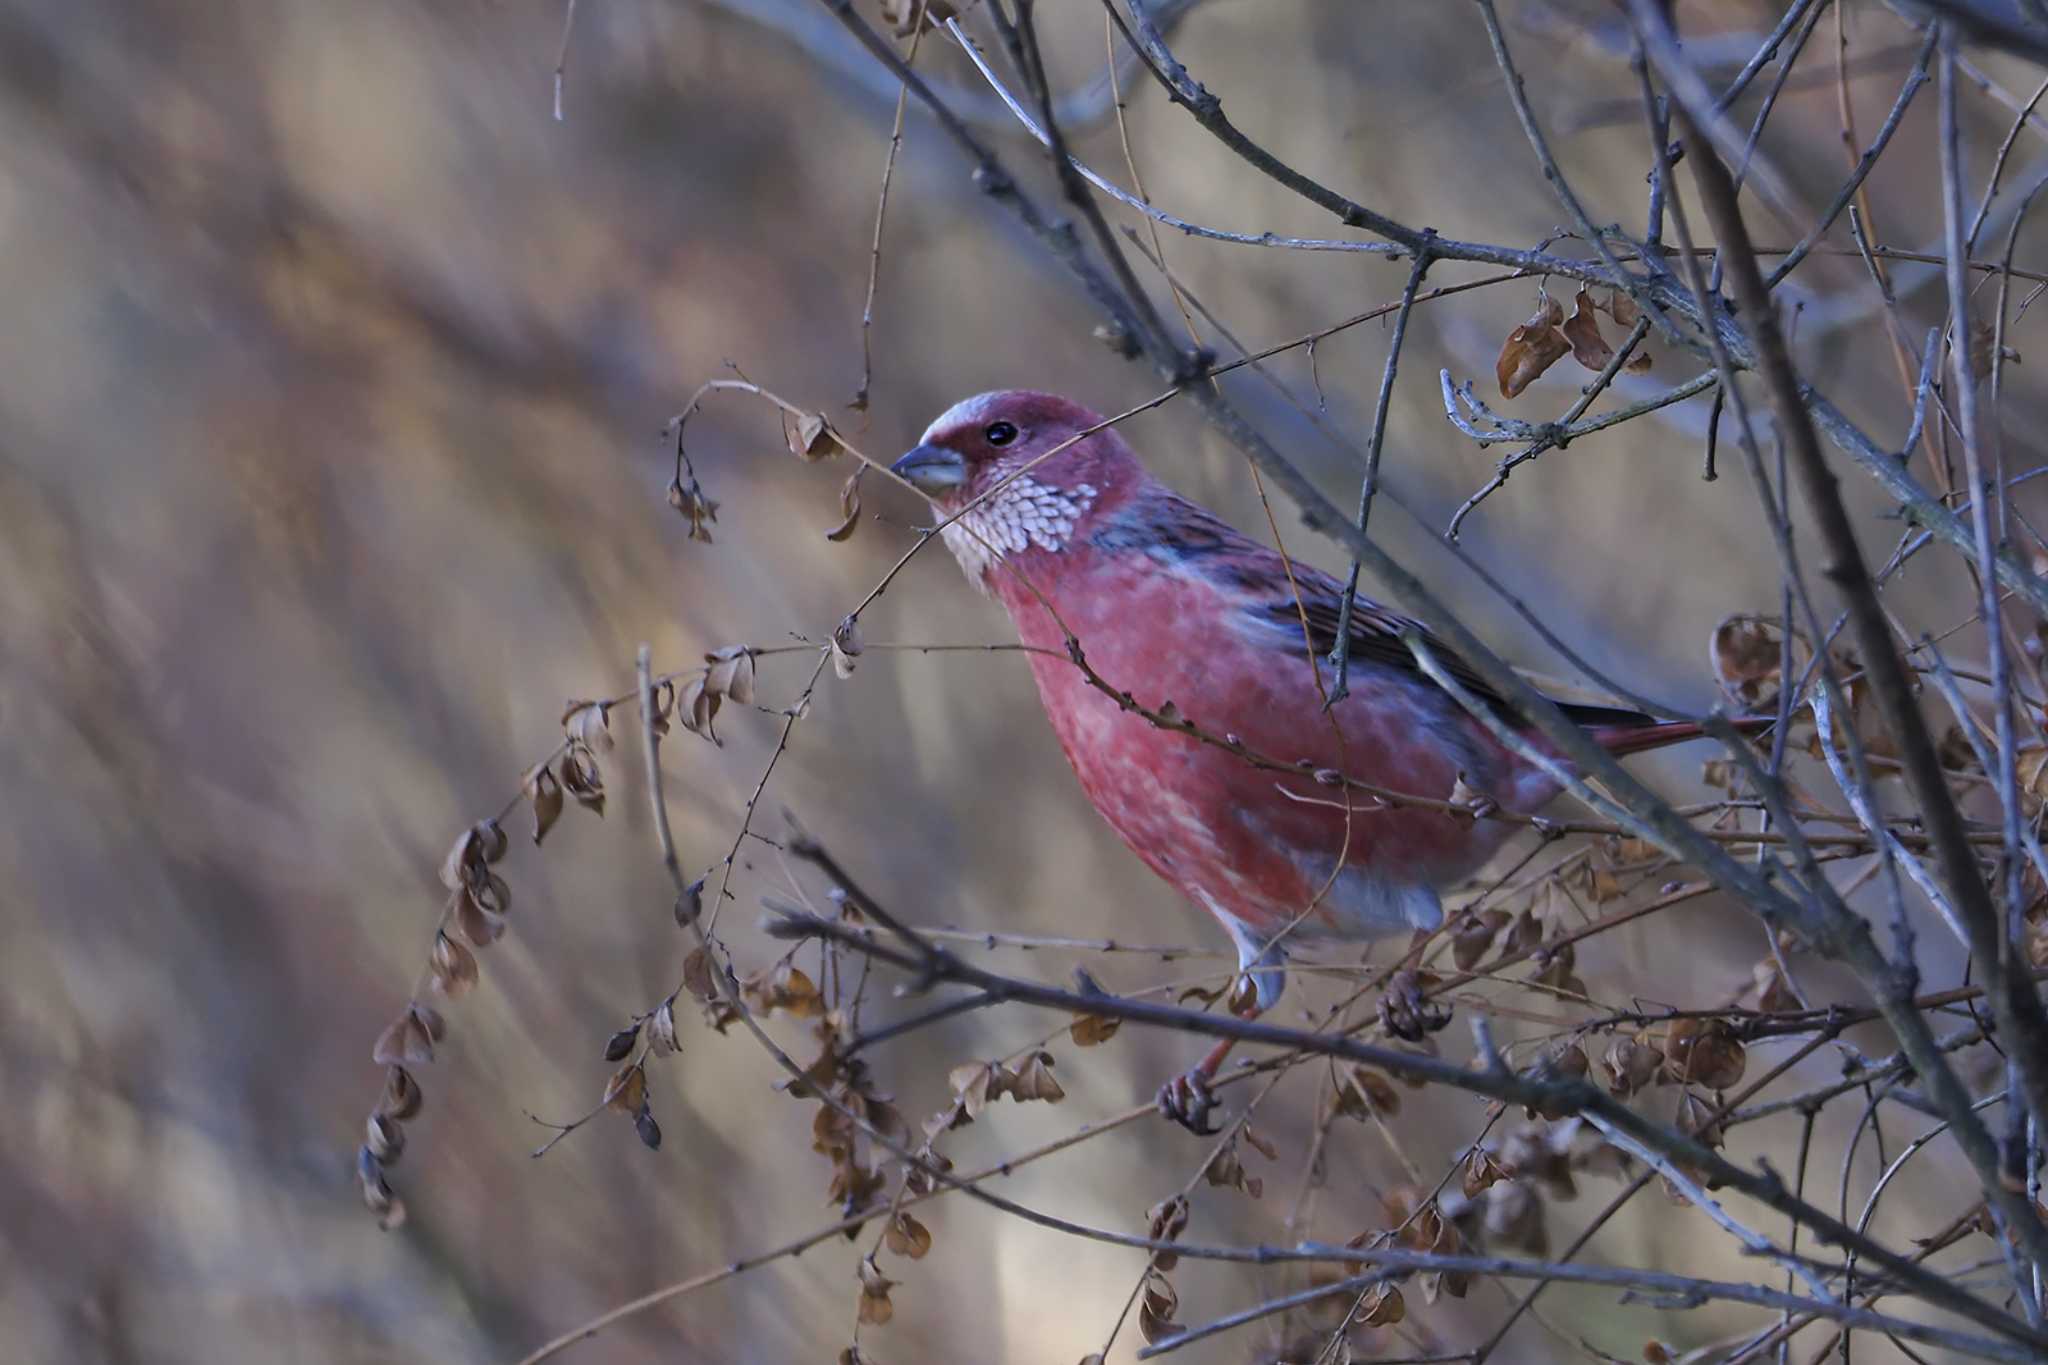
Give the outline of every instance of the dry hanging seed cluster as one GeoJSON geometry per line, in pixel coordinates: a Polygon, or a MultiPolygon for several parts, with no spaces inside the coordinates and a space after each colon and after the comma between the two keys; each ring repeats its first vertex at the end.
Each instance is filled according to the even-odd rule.
{"type": "MultiPolygon", "coordinates": [[[[684,412],[668,424],[674,432],[676,472],[667,490],[668,503],[689,523],[689,539],[709,544],[714,540],[709,526],[716,522],[720,505],[705,494],[684,449],[684,432],[688,420],[707,393],[719,390],[740,390],[769,401],[777,407],[784,443],[790,453],[806,463],[821,463],[843,454],[857,454],[824,414],[798,409],[741,378],[710,382],[699,389],[684,412]]],[[[867,468],[865,459],[840,487],[840,520],[824,533],[829,541],[846,542],[857,528],[861,511],[860,485],[867,468]]],[[[903,32],[921,23],[927,28],[956,12],[941,0],[904,0],[903,32]]],[[[859,411],[866,411],[865,391],[852,405],[859,411]]]]}
{"type": "MultiPolygon", "coordinates": [[[[1508,334],[1496,363],[1496,377],[1502,397],[1512,399],[1567,354],[1585,368],[1598,374],[1613,359],[1613,350],[1601,334],[1597,314],[1606,311],[1621,327],[1632,328],[1640,315],[1634,302],[1624,293],[1610,290],[1604,302],[1583,288],[1575,296],[1573,314],[1567,319],[1561,304],[1545,291],[1540,291],[1536,311],[1508,334]]],[[[1639,351],[1623,367],[1630,373],[1646,373],[1653,365],[1649,353],[1639,351]]]]}
{"type": "Polygon", "coordinates": [[[686,483],[679,477],[669,485],[667,493],[669,504],[688,521],[690,539],[708,544],[714,541],[708,526],[716,522],[719,504],[706,495],[695,477],[691,476],[686,483]]]}
{"type": "MultiPolygon", "coordinates": [[[[508,882],[495,870],[508,852],[509,839],[496,818],[477,822],[458,836],[443,862],[439,876],[448,893],[429,954],[425,983],[441,999],[452,1001],[467,993],[481,979],[477,953],[504,937],[512,894],[508,882]]],[[[366,1123],[367,1135],[356,1159],[363,1200],[385,1229],[398,1227],[405,1218],[404,1204],[391,1188],[387,1171],[397,1163],[406,1142],[402,1125],[420,1111],[425,1097],[412,1069],[430,1063],[447,1030],[444,1015],[416,993],[401,1014],[381,1032],[372,1049],[373,1062],[386,1068],[386,1084],[366,1123]]],[[[532,840],[539,845],[559,817],[567,796],[601,816],[606,798],[597,755],[613,747],[607,717],[613,702],[571,701],[561,716],[565,739],[556,757],[527,773],[520,789],[532,815],[532,840]]],[[[647,1115],[641,1133],[650,1146],[658,1144],[659,1132],[647,1115]]],[[[610,1103],[622,1082],[616,1078],[606,1097],[610,1103]]]]}

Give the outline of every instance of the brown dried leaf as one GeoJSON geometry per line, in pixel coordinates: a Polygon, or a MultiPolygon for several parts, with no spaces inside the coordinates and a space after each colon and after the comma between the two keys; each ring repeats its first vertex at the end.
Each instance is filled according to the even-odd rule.
{"type": "Polygon", "coordinates": [[[813,1120],[813,1151],[837,1159],[853,1153],[856,1127],[850,1115],[828,1104],[821,1104],[815,1112],[813,1120]]]}
{"type": "Polygon", "coordinates": [[[1581,864],[1569,880],[1571,885],[1580,890],[1597,904],[1605,904],[1620,898],[1626,894],[1626,890],[1611,868],[1594,861],[1589,861],[1581,864]]]}
{"type": "Polygon", "coordinates": [[[368,1148],[364,1147],[358,1151],[357,1171],[366,1207],[377,1217],[381,1229],[390,1231],[402,1224],[405,1218],[405,1206],[393,1193],[383,1174],[382,1166],[368,1148]]]}
{"type": "Polygon", "coordinates": [[[1389,1229],[1399,1229],[1395,1241],[1398,1246],[1412,1251],[1429,1251],[1440,1236],[1443,1223],[1442,1214],[1427,1192],[1418,1186],[1404,1183],[1386,1190],[1381,1196],[1382,1211],[1389,1229]]]}
{"type": "Polygon", "coordinates": [[[703,896],[707,879],[700,877],[683,888],[678,894],[673,906],[673,915],[679,927],[687,928],[701,917],[703,896]]]}
{"type": "Polygon", "coordinates": [[[1237,1143],[1233,1141],[1218,1153],[1204,1170],[1206,1182],[1213,1186],[1238,1189],[1254,1199],[1262,1197],[1263,1183],[1261,1178],[1247,1173],[1239,1156],[1237,1143]]]}
{"type": "Polygon", "coordinates": [[[1653,357],[1651,353],[1639,347],[1623,365],[1624,372],[1632,374],[1641,374],[1649,372],[1653,367],[1653,357]]]}
{"type": "Polygon", "coordinates": [[[673,479],[668,489],[668,503],[689,521],[689,539],[709,544],[714,541],[708,525],[715,523],[720,504],[706,496],[696,479],[692,477],[687,485],[673,479]]]}
{"type": "Polygon", "coordinates": [[[604,1093],[604,1104],[613,1110],[630,1115],[637,1113],[646,1106],[647,1092],[645,1072],[641,1065],[635,1063],[623,1067],[610,1078],[604,1093]]]}
{"type": "Polygon", "coordinates": [[[1665,860],[1667,855],[1652,842],[1636,837],[1624,838],[1610,838],[1605,845],[1614,866],[1632,868],[1665,860]]]}
{"type": "Polygon", "coordinates": [[[1664,1060],[1662,1052],[1637,1038],[1618,1037],[1609,1044],[1602,1062],[1609,1090],[1618,1097],[1627,1097],[1652,1083],[1658,1075],[1664,1060]]]}
{"type": "Polygon", "coordinates": [[[564,794],[561,784],[548,765],[543,764],[530,773],[522,785],[522,791],[529,803],[534,819],[533,841],[538,846],[563,810],[564,794]]]}
{"type": "Polygon", "coordinates": [[[444,886],[452,890],[466,885],[484,871],[483,847],[476,827],[472,826],[461,833],[445,857],[440,870],[440,876],[444,886]]]}
{"type": "Polygon", "coordinates": [[[774,972],[768,1003],[768,1009],[779,1009],[797,1018],[816,1018],[825,1014],[825,1004],[819,989],[808,975],[792,963],[785,962],[774,972]]]}
{"type": "Polygon", "coordinates": [[[931,1249],[932,1239],[929,1230],[907,1212],[899,1212],[890,1222],[884,1234],[885,1244],[891,1252],[914,1260],[921,1259],[931,1249]]]}
{"type": "Polygon", "coordinates": [[[1361,1065],[1353,1067],[1343,1079],[1339,1089],[1341,1110],[1362,1119],[1375,1114],[1390,1118],[1399,1114],[1401,1103],[1399,1092],[1384,1074],[1361,1065]]]}
{"type": "Polygon", "coordinates": [[[1612,349],[1602,336],[1598,327],[1596,307],[1589,292],[1581,288],[1575,297],[1573,315],[1562,324],[1561,332],[1570,345],[1574,359],[1587,369],[1597,373],[1605,368],[1614,355],[1612,349]]]}
{"type": "Polygon", "coordinates": [[[486,819],[473,826],[482,857],[486,863],[496,863],[504,857],[508,848],[508,838],[496,819],[486,819]]]}
{"type": "Polygon", "coordinates": [[[1476,915],[1468,911],[1460,915],[1450,927],[1455,964],[1460,972],[1471,972],[1490,950],[1497,935],[1513,918],[1507,911],[1495,909],[1476,915]]]}
{"type": "Polygon", "coordinates": [[[414,1078],[404,1067],[394,1063],[388,1066],[384,1091],[378,1102],[376,1112],[388,1118],[400,1121],[409,1120],[418,1114],[423,1106],[423,1092],[414,1078]]]}
{"type": "Polygon", "coordinates": [[[859,1213],[870,1206],[882,1189],[884,1178],[880,1171],[849,1159],[843,1159],[836,1164],[833,1178],[828,1193],[828,1202],[839,1204],[847,1217],[859,1213]]]}
{"type": "Polygon", "coordinates": [[[1075,1017],[1069,1028],[1069,1036],[1076,1045],[1085,1047],[1098,1045],[1107,1041],[1116,1034],[1122,1022],[1119,1018],[1089,1014],[1082,1014],[1075,1017]]]}
{"type": "Polygon", "coordinates": [[[479,949],[488,947],[504,935],[506,924],[503,915],[483,907],[467,886],[451,893],[448,913],[469,943],[479,949]]]}
{"type": "Polygon", "coordinates": [[[1721,1020],[1680,1019],[1671,1025],[1666,1044],[1669,1071],[1679,1082],[1698,1084],[1717,1091],[1728,1089],[1739,1083],[1746,1068],[1746,1050],[1726,1023],[1721,1020]]]}
{"type": "Polygon", "coordinates": [[[436,988],[450,999],[459,998],[479,981],[478,963],[470,951],[443,931],[438,931],[429,963],[436,988]]]}
{"type": "Polygon", "coordinates": [[[1007,1088],[1014,1102],[1041,1100],[1055,1103],[1065,1098],[1065,1092],[1052,1075],[1050,1069],[1054,1060],[1051,1054],[1041,1050],[1031,1054],[1017,1069],[1007,1088]]]}
{"type": "Polygon", "coordinates": [[[892,1138],[900,1139],[908,1135],[908,1125],[900,1110],[886,1098],[870,1094],[865,1097],[868,1120],[875,1129],[892,1138]]]}
{"type": "Polygon", "coordinates": [[[884,1325],[893,1317],[893,1306],[889,1293],[897,1283],[883,1275],[871,1255],[861,1261],[859,1271],[861,1289],[858,1311],[858,1321],[865,1325],[884,1325]]]}
{"type": "Polygon", "coordinates": [[[648,1022],[648,1038],[652,1052],[657,1056],[666,1056],[679,1051],[680,1045],[677,1035],[673,1009],[674,1002],[671,998],[663,1001],[648,1022]]]}
{"type": "Polygon", "coordinates": [[[948,1084],[959,1102],[960,1111],[969,1122],[978,1116],[989,1101],[1000,1096],[999,1068],[990,1063],[976,1062],[955,1067],[948,1075],[948,1084]]]}
{"type": "Polygon", "coordinates": [[[503,878],[494,873],[486,872],[467,888],[479,906],[485,910],[503,916],[509,909],[511,894],[509,886],[503,878]]]}
{"type": "Polygon", "coordinates": [[[857,619],[851,614],[841,621],[834,631],[831,644],[831,661],[836,676],[843,681],[851,676],[855,667],[855,659],[864,651],[857,619]]]}
{"type": "Polygon", "coordinates": [[[1536,969],[1533,980],[1558,990],[1584,995],[1584,986],[1576,982],[1571,970],[1575,964],[1575,944],[1569,941],[1562,941],[1540,948],[1531,959],[1536,969]]]}
{"type": "Polygon", "coordinates": [[[1725,1134],[1721,1123],[1713,1118],[1717,1108],[1695,1092],[1688,1090],[1681,1092],[1675,1117],[1675,1125],[1680,1132],[1711,1149],[1721,1149],[1725,1144],[1725,1134]]]}
{"type": "MultiPolygon", "coordinates": [[[[1150,1207],[1147,1212],[1149,1237],[1156,1241],[1177,1241],[1188,1225],[1190,1213],[1190,1205],[1186,1194],[1176,1194],[1150,1207]]],[[[1170,1252],[1154,1252],[1154,1264],[1161,1272],[1170,1272],[1178,1263],[1178,1254],[1170,1252]]]]}
{"type": "Polygon", "coordinates": [[[1400,1323],[1405,1317],[1405,1304],[1399,1289],[1387,1282],[1380,1282],[1369,1289],[1360,1304],[1354,1319],[1370,1326],[1389,1326],[1400,1323]]]}
{"type": "Polygon", "coordinates": [[[1467,1199],[1475,1198],[1479,1193],[1498,1181],[1509,1178],[1510,1174],[1503,1166],[1494,1154],[1483,1148],[1474,1150],[1466,1160],[1461,1180],[1461,1187],[1467,1199]]]}
{"type": "Polygon", "coordinates": [[[685,958],[682,975],[685,988],[697,1001],[709,1003],[718,997],[710,955],[704,947],[692,948],[685,958]]]}
{"type": "Polygon", "coordinates": [[[1508,335],[1496,363],[1497,382],[1503,398],[1513,399],[1554,363],[1572,350],[1572,345],[1557,328],[1563,317],[1562,306],[1555,300],[1542,294],[1536,312],[1508,335]]]}
{"type": "Polygon", "coordinates": [[[395,1120],[381,1113],[372,1113],[367,1120],[365,1149],[383,1166],[388,1167],[398,1161],[404,1149],[405,1138],[402,1126],[395,1120]]]}
{"type": "Polygon", "coordinates": [[[561,723],[568,737],[572,740],[580,742],[594,752],[607,752],[615,746],[609,727],[608,718],[609,704],[601,701],[571,700],[566,704],[561,723]]]}
{"type": "Polygon", "coordinates": [[[605,806],[605,793],[602,773],[594,753],[587,744],[573,740],[559,761],[561,784],[578,803],[601,817],[605,806]]]}
{"type": "Polygon", "coordinates": [[[1780,684],[1783,632],[1778,623],[1731,618],[1718,626],[1711,639],[1710,658],[1717,681],[1724,694],[1746,712],[1760,712],[1776,706],[1780,684]]]}
{"type": "MultiPolygon", "coordinates": [[[[706,656],[707,669],[702,685],[704,692],[715,697],[728,697],[742,705],[750,705],[754,702],[755,658],[749,646],[741,644],[725,646],[706,656]]],[[[712,706],[711,713],[715,715],[716,707],[712,706]]]]}
{"type": "Polygon", "coordinates": [[[1618,325],[1632,328],[1640,317],[1640,311],[1633,298],[1623,291],[1615,290],[1609,296],[1608,310],[1618,325]]]}
{"type": "Polygon", "coordinates": [[[433,1061],[433,1046],[445,1033],[445,1025],[439,1013],[426,1006],[412,1004],[380,1034],[373,1047],[373,1061],[381,1065],[396,1065],[402,1062],[421,1066],[433,1061]]]}
{"type": "Polygon", "coordinates": [[[1789,1013],[1801,1010],[1803,1006],[1785,978],[1775,958],[1765,958],[1755,964],[1752,971],[1753,982],[1758,990],[1758,1010],[1767,1013],[1789,1013]]]}
{"type": "Polygon", "coordinates": [[[602,1058],[608,1062],[618,1062],[627,1057],[633,1050],[638,1038],[640,1025],[636,1023],[619,1030],[609,1037],[602,1058]]]}
{"type": "Polygon", "coordinates": [[[1519,958],[1532,951],[1541,944],[1543,936],[1542,924],[1529,909],[1524,909],[1514,920],[1506,938],[1502,943],[1498,961],[1505,962],[1519,958]]]}
{"type": "Polygon", "coordinates": [[[1155,1343],[1167,1337],[1179,1334],[1184,1329],[1173,1320],[1179,1306],[1178,1294],[1165,1275],[1156,1270],[1147,1270],[1139,1310],[1140,1331],[1148,1343],[1155,1343]]]}
{"type": "Polygon", "coordinates": [[[807,462],[818,462],[838,454],[843,448],[829,422],[822,414],[805,414],[795,422],[793,429],[785,418],[784,433],[791,452],[807,462]]]}
{"type": "Polygon", "coordinates": [[[678,704],[678,718],[686,729],[707,739],[715,744],[719,742],[714,727],[715,717],[723,701],[723,694],[709,689],[704,678],[694,678],[686,684],[678,704]]]}
{"type": "Polygon", "coordinates": [[[835,527],[825,533],[828,540],[835,542],[845,542],[852,536],[858,525],[861,511],[861,503],[859,489],[861,480],[867,469],[865,464],[855,470],[842,487],[840,497],[843,520],[835,527]]]}

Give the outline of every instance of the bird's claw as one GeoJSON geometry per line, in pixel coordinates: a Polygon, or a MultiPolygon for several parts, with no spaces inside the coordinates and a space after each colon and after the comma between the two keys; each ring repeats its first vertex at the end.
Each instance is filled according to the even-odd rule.
{"type": "Polygon", "coordinates": [[[1212,1135],[1220,1131],[1220,1127],[1209,1124],[1209,1117],[1217,1102],[1209,1086],[1207,1076],[1197,1067],[1175,1077],[1160,1088],[1156,1100],[1157,1106],[1165,1117],[1198,1136],[1212,1135]]]}

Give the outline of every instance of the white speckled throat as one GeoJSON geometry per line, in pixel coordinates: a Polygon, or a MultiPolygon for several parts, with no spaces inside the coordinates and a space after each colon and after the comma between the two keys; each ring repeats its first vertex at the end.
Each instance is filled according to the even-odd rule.
{"type": "Polygon", "coordinates": [[[1098,489],[1086,483],[1063,489],[1044,484],[1025,474],[1012,479],[941,530],[942,538],[972,583],[985,589],[987,571],[1007,554],[1018,553],[1032,547],[1056,553],[1064,547],[1081,518],[1098,497],[1098,489]]]}

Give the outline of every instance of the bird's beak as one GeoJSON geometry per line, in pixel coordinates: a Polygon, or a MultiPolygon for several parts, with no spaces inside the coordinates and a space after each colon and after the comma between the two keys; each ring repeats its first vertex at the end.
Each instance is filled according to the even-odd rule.
{"type": "Polygon", "coordinates": [[[967,463],[961,455],[945,447],[927,444],[916,447],[898,459],[891,467],[892,471],[928,497],[941,497],[966,483],[968,475],[967,463]]]}

